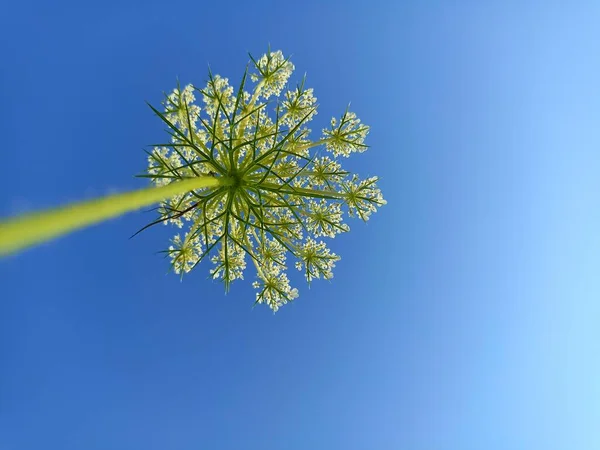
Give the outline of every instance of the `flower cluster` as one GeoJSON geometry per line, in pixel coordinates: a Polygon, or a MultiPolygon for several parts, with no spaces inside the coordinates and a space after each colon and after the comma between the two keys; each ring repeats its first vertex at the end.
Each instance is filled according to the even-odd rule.
{"type": "Polygon", "coordinates": [[[385,201],[376,185],[377,177],[362,179],[343,170],[338,158],[368,149],[364,142],[369,130],[351,111],[346,110],[340,118],[333,118],[319,140],[311,140],[308,125],[318,112],[313,90],[304,87],[304,80],[292,89],[287,84],[295,67],[280,51],[269,51],[259,59],[251,61],[237,89],[230,85],[228,79],[210,73],[207,85],[201,88],[190,85],[176,88],[164,98],[163,111],[152,108],[168,127],[171,142],[155,147],[148,155],[148,176],[158,186],[193,177],[214,177],[220,182],[217,187],[204,188],[171,198],[160,205],[158,222],[171,223],[187,230],[182,238],[178,233],[167,251],[175,273],[189,272],[206,257],[212,262],[211,276],[224,281],[226,289],[233,280],[243,279],[248,263],[256,268],[256,303],[265,303],[274,310],[299,296],[297,289],[291,287],[287,272],[287,257],[295,258],[295,267],[303,272],[308,283],[317,278],[331,279],[336,262],[340,259],[320,238],[331,238],[350,229],[343,221],[345,211],[350,216],[357,216],[366,221],[385,201]]]}

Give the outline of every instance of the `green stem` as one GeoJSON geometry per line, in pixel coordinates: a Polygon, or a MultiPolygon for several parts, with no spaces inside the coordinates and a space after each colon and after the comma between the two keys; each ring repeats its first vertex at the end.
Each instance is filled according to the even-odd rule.
{"type": "Polygon", "coordinates": [[[319,198],[340,199],[346,198],[346,195],[343,193],[332,191],[327,190],[309,189],[296,187],[292,187],[283,189],[281,185],[276,184],[272,183],[264,182],[260,184],[260,189],[290,195],[300,195],[319,198]]]}
{"type": "Polygon", "coordinates": [[[4,256],[82,228],[156,203],[176,195],[203,188],[217,186],[226,184],[228,180],[207,176],[183,180],[160,187],[152,187],[124,193],[116,194],[101,198],[77,203],[49,210],[27,214],[0,222],[0,256],[4,256]]]}

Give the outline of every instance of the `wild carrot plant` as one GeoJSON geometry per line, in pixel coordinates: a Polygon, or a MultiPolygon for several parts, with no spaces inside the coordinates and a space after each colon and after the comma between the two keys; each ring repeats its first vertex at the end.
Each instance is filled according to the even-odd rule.
{"type": "Polygon", "coordinates": [[[178,86],[166,96],[160,109],[150,106],[166,126],[170,137],[167,143],[155,146],[148,154],[148,169],[142,176],[150,178],[154,187],[0,223],[0,252],[5,254],[95,222],[160,201],[158,209],[159,217],[145,228],[158,223],[172,224],[181,229],[172,239],[166,252],[175,272],[184,275],[206,258],[212,263],[211,276],[224,282],[226,291],[234,280],[243,279],[249,265],[255,269],[256,302],[266,304],[275,311],[298,296],[298,289],[291,287],[287,272],[289,258],[304,275],[308,283],[317,278],[332,279],[335,263],[341,258],[328,248],[324,240],[350,230],[343,216],[357,217],[365,221],[385,202],[377,185],[378,177],[362,178],[343,169],[341,161],[354,153],[362,153],[369,148],[364,142],[369,130],[348,108],[339,117],[333,118],[317,139],[312,139],[308,126],[317,113],[317,100],[312,89],[306,87],[304,79],[293,88],[288,83],[295,66],[280,52],[269,51],[258,59],[251,58],[238,86],[232,86],[227,78],[209,73],[207,84],[201,88],[192,85],[178,86]]]}

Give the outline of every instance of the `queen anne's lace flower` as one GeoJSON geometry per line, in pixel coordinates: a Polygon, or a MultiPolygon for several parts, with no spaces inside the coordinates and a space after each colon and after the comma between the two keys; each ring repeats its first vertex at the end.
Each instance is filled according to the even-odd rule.
{"type": "Polygon", "coordinates": [[[270,52],[270,50],[257,61],[252,59],[255,70],[251,74],[251,80],[258,83],[256,93],[267,99],[273,96],[278,96],[286,84],[294,69],[294,65],[287,59],[285,59],[281,51],[270,52]]]}
{"type": "Polygon", "coordinates": [[[227,78],[216,75],[215,77],[211,77],[205,88],[201,91],[206,110],[209,116],[229,114],[234,106],[233,87],[229,85],[227,78]]]}
{"type": "Polygon", "coordinates": [[[284,113],[281,119],[284,124],[292,127],[298,123],[310,121],[317,114],[316,103],[317,99],[313,95],[313,89],[309,89],[303,90],[303,84],[297,87],[297,89],[286,92],[285,97],[282,103],[284,109],[284,113]]]}
{"type": "Polygon", "coordinates": [[[309,283],[316,278],[331,279],[338,256],[331,252],[325,243],[314,238],[331,238],[350,229],[343,221],[345,213],[367,220],[385,201],[376,185],[377,176],[362,180],[344,170],[335,158],[366,150],[365,138],[369,130],[352,112],[347,111],[338,119],[333,119],[320,140],[312,141],[307,124],[318,113],[313,89],[305,89],[303,80],[296,88],[286,88],[294,66],[280,51],[269,52],[257,60],[252,59],[250,73],[245,73],[239,86],[234,89],[227,78],[210,74],[207,84],[202,90],[192,86],[178,87],[165,98],[163,112],[154,110],[168,126],[171,142],[156,147],[148,155],[148,175],[158,187],[187,178],[212,176],[219,180],[219,186],[201,189],[171,198],[160,204],[158,221],[188,228],[183,240],[178,233],[167,251],[175,273],[187,273],[205,258],[212,262],[211,277],[223,280],[227,289],[232,280],[242,279],[249,264],[256,268],[256,303],[265,303],[275,311],[298,296],[298,290],[291,287],[287,273],[287,259],[291,256],[309,283]],[[329,156],[319,155],[318,148],[330,151],[329,156]],[[195,103],[197,97],[203,98],[203,108],[195,103]],[[248,90],[249,79],[256,84],[248,90]]]}
{"type": "Polygon", "coordinates": [[[165,115],[168,120],[187,134],[189,135],[189,128],[196,131],[196,122],[200,115],[200,106],[193,104],[195,98],[193,86],[189,85],[182,90],[178,87],[174,89],[172,93],[167,97],[164,103],[165,109],[165,115]]]}
{"type": "Polygon", "coordinates": [[[173,245],[169,246],[169,252],[171,256],[173,266],[177,274],[178,273],[189,272],[197,263],[201,257],[198,244],[197,239],[193,238],[188,239],[187,235],[183,241],[178,233],[172,240],[173,245]]]}
{"type": "Polygon", "coordinates": [[[306,226],[311,233],[316,237],[323,236],[334,238],[336,234],[350,230],[347,224],[342,223],[342,211],[340,203],[331,203],[323,199],[318,202],[310,201],[306,212],[307,216],[306,226]]]}
{"type": "Polygon", "coordinates": [[[355,174],[350,181],[346,181],[342,183],[342,189],[345,194],[345,198],[349,209],[349,215],[352,217],[357,216],[366,221],[372,213],[376,211],[379,206],[386,204],[380,189],[374,184],[378,181],[378,177],[372,177],[361,181],[355,174]]]}
{"type": "Polygon", "coordinates": [[[346,111],[339,121],[334,118],[331,119],[331,128],[322,130],[326,141],[325,147],[329,150],[336,156],[342,156],[347,157],[354,152],[364,152],[368,147],[363,143],[369,131],[369,127],[361,124],[355,113],[346,111]]]}
{"type": "Polygon", "coordinates": [[[331,253],[324,242],[317,242],[309,237],[299,250],[300,261],[296,262],[296,267],[299,271],[304,269],[306,278],[309,283],[316,278],[332,279],[333,275],[332,271],[335,266],[335,262],[341,259],[335,254],[331,253]]]}

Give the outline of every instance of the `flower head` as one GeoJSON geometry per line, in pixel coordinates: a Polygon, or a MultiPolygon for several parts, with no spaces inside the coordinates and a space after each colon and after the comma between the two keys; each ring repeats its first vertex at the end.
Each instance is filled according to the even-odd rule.
{"type": "Polygon", "coordinates": [[[291,257],[308,282],[318,278],[331,279],[336,262],[341,259],[319,238],[331,238],[350,229],[343,221],[345,213],[366,220],[385,202],[377,185],[378,177],[363,179],[344,170],[336,158],[367,150],[364,142],[369,130],[354,113],[346,110],[340,118],[333,118],[320,139],[312,140],[307,125],[317,114],[317,103],[312,89],[305,88],[304,80],[294,88],[287,85],[295,66],[278,51],[269,51],[258,60],[251,58],[250,70],[245,72],[239,85],[235,89],[226,78],[210,74],[206,87],[179,86],[165,98],[163,112],[152,108],[168,126],[171,142],[155,147],[149,154],[148,176],[158,187],[193,177],[215,177],[220,185],[195,190],[171,198],[160,205],[158,222],[170,223],[186,230],[183,238],[178,233],[167,251],[175,273],[189,272],[205,258],[212,262],[211,276],[224,281],[226,290],[235,279],[243,279],[249,264],[255,268],[256,303],[265,303],[275,311],[298,296],[297,289],[291,287],[287,272],[287,260],[291,257]],[[196,98],[202,98],[202,107],[196,103],[196,98]]]}

